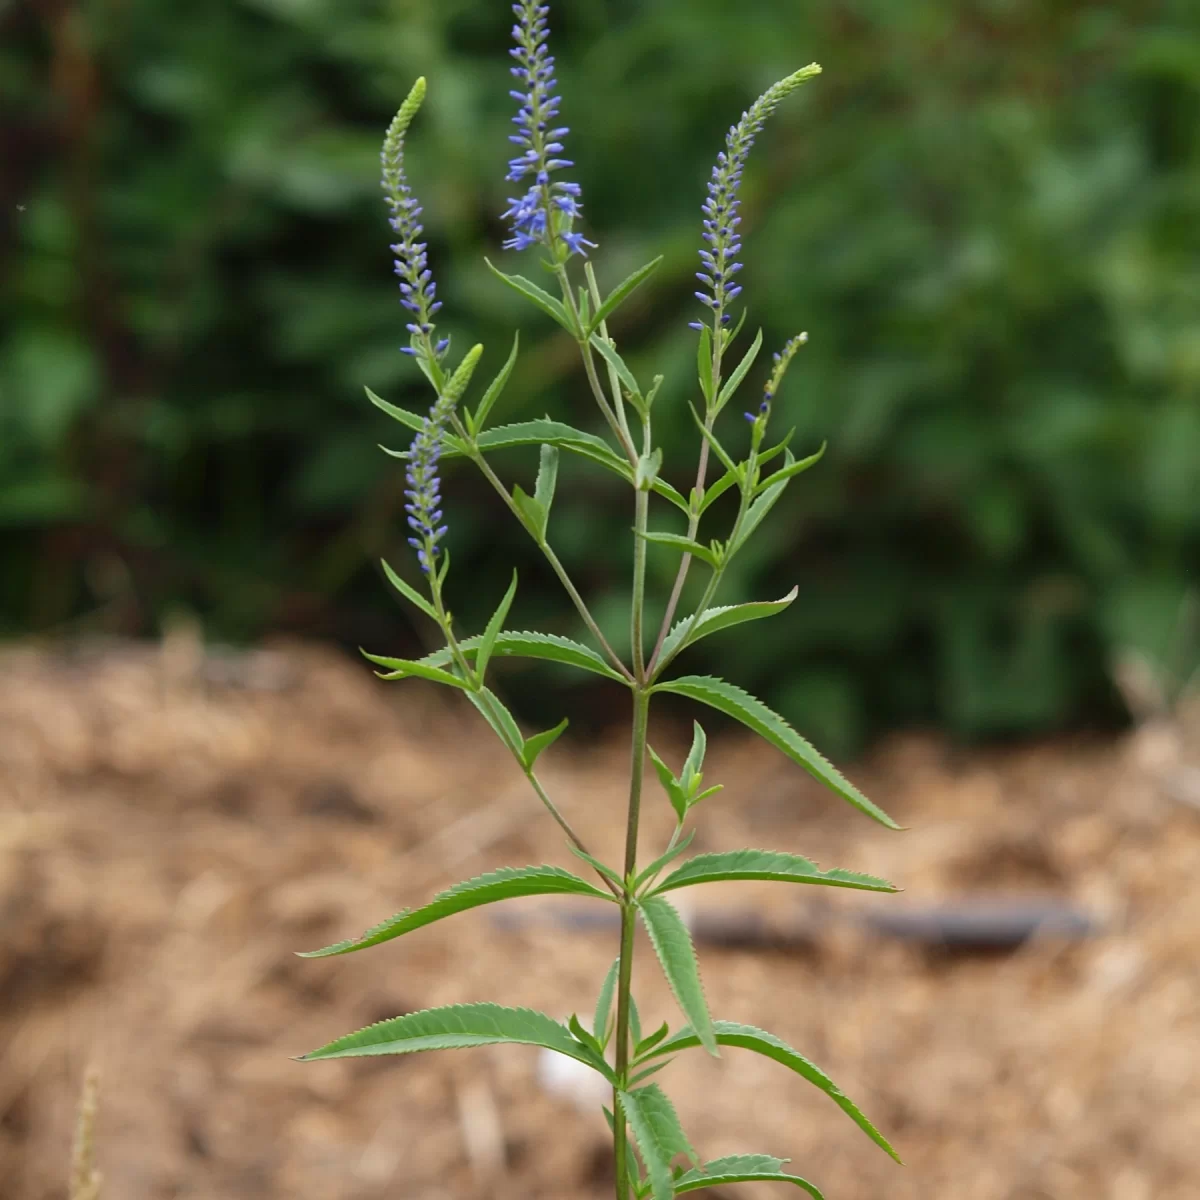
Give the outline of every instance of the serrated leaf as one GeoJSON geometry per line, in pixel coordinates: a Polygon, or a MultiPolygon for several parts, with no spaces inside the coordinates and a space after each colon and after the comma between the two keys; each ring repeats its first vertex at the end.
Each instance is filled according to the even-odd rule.
{"type": "Polygon", "coordinates": [[[511,713],[499,698],[486,687],[482,687],[479,692],[466,691],[467,698],[478,711],[504,744],[520,757],[524,752],[524,739],[511,713]]]}
{"type": "Polygon", "coordinates": [[[514,334],[513,345],[508,358],[503,367],[487,388],[472,419],[473,432],[477,435],[481,433],[492,408],[501,395],[509,380],[518,357],[519,332],[514,334]]]}
{"type": "Polygon", "coordinates": [[[700,543],[681,535],[648,531],[640,535],[647,541],[666,546],[686,554],[690,554],[700,559],[715,569],[719,566],[719,560],[716,554],[709,548],[700,543]]]}
{"type": "Polygon", "coordinates": [[[527,278],[517,275],[509,275],[501,271],[485,257],[485,264],[492,273],[512,289],[525,297],[574,336],[576,331],[566,310],[562,303],[527,278]]]}
{"type": "Polygon", "coordinates": [[[671,1161],[677,1154],[685,1155],[692,1163],[698,1163],[698,1157],[684,1133],[674,1106],[656,1083],[642,1088],[620,1092],[621,1103],[647,1171],[655,1200],[673,1200],[671,1161]]]}
{"type": "Polygon", "coordinates": [[[726,382],[719,393],[715,409],[719,413],[733,396],[753,364],[761,348],[763,337],[761,327],[757,333],[755,339],[726,382]]]}
{"type": "Polygon", "coordinates": [[[386,561],[381,559],[381,564],[388,580],[395,589],[406,599],[431,619],[438,623],[438,615],[432,604],[400,577],[386,561]]]}
{"type": "Polygon", "coordinates": [[[827,443],[823,443],[819,450],[806,458],[789,462],[780,470],[759,483],[756,489],[756,495],[809,469],[823,458],[827,443]]]}
{"type": "Polygon", "coordinates": [[[609,1018],[621,960],[617,957],[612,964],[603,981],[598,995],[593,1018],[593,1033],[602,1043],[607,1044],[609,1018]]]}
{"type": "Polygon", "coordinates": [[[709,635],[738,624],[771,616],[783,611],[794,601],[798,593],[798,588],[794,587],[788,595],[776,601],[768,602],[755,602],[705,609],[688,633],[691,617],[685,618],[676,623],[664,641],[659,661],[665,663],[677,652],[709,635]]]}
{"type": "Polygon", "coordinates": [[[511,898],[534,895],[567,894],[595,896],[612,902],[612,896],[567,871],[553,866],[543,865],[518,868],[503,868],[460,883],[440,893],[429,903],[417,909],[406,909],[366,931],[358,938],[341,941],[315,951],[299,953],[299,957],[314,958],[342,955],[381,944],[460,912],[511,898]]]}
{"type": "MultiPolygon", "coordinates": [[[[528,658],[556,662],[605,676],[622,683],[627,682],[604,659],[599,653],[571,639],[558,635],[526,631],[503,631],[497,636],[493,650],[493,657],[528,658]]],[[[423,665],[440,666],[452,661],[449,651],[444,649],[427,656],[420,661],[423,665]]],[[[460,641],[459,648],[467,657],[477,652],[480,637],[474,636],[460,641]]]]}
{"type": "Polygon", "coordinates": [[[707,1162],[703,1167],[686,1172],[673,1181],[676,1195],[708,1188],[737,1183],[759,1181],[788,1183],[806,1190],[814,1200],[824,1200],[823,1195],[815,1185],[800,1177],[783,1172],[781,1168],[789,1161],[765,1155],[735,1155],[707,1162]]]}
{"type": "Polygon", "coordinates": [[[749,849],[702,854],[681,865],[654,888],[654,895],[682,887],[702,883],[732,880],[762,880],[831,886],[879,892],[894,892],[899,890],[886,881],[872,876],[836,869],[823,871],[808,859],[788,853],[749,849]]]}
{"type": "Polygon", "coordinates": [[[700,976],[698,963],[690,934],[676,909],[661,897],[649,897],[637,901],[641,916],[670,987],[685,1017],[700,1037],[708,1052],[715,1057],[719,1056],[700,976]]]}
{"type": "Polygon", "coordinates": [[[663,788],[681,824],[685,818],[687,809],[687,798],[678,780],[668,766],[652,748],[648,746],[648,752],[655,771],[663,788]]]}
{"type": "Polygon", "coordinates": [[[639,286],[656,270],[663,260],[661,255],[652,261],[637,269],[619,284],[597,310],[588,327],[589,334],[595,332],[603,321],[639,286]]]}
{"type": "Polygon", "coordinates": [[[368,1056],[415,1053],[429,1050],[465,1048],[475,1046],[506,1043],[534,1045],[555,1051],[591,1066],[611,1082],[614,1076],[606,1063],[570,1034],[567,1028],[543,1013],[527,1009],[504,1007],[490,1002],[429,1009],[382,1021],[336,1040],[301,1057],[301,1061],[368,1056]]]}
{"type": "Polygon", "coordinates": [[[516,593],[518,582],[517,572],[514,570],[511,584],[491,618],[480,640],[476,654],[475,665],[476,674],[481,682],[485,678],[488,663],[492,654],[496,640],[500,633],[516,593]]]}
{"type": "Polygon", "coordinates": [[[553,502],[558,472],[559,450],[551,444],[542,444],[539,457],[539,470],[536,478],[534,498],[542,507],[548,516],[553,502]]]}
{"type": "Polygon", "coordinates": [[[897,830],[902,828],[881,809],[870,801],[780,716],[755,697],[722,679],[708,676],[685,676],[671,681],[654,685],[653,692],[663,691],[685,696],[725,713],[748,727],[804,768],[833,792],[886,827],[897,830]]]}
{"type": "Polygon", "coordinates": [[[374,655],[360,649],[360,653],[370,661],[387,669],[386,673],[379,673],[382,679],[391,680],[414,677],[466,690],[468,685],[459,677],[448,672],[421,662],[374,655]]]}
{"type": "Polygon", "coordinates": [[[415,432],[419,432],[423,429],[426,418],[419,414],[413,413],[385,401],[367,386],[364,390],[370,402],[391,417],[415,432]]]}
{"type": "Polygon", "coordinates": [[[634,884],[635,888],[640,888],[645,881],[652,878],[671,862],[684,853],[694,838],[696,832],[692,830],[675,845],[666,851],[639,873],[634,884]]]}
{"type": "MultiPolygon", "coordinates": [[[[803,1077],[832,1099],[866,1135],[899,1163],[899,1156],[884,1137],[861,1111],[821,1069],[774,1035],[752,1026],[726,1021],[716,1021],[713,1026],[717,1042],[722,1045],[746,1048],[779,1062],[803,1077]]],[[[692,1029],[682,1029],[654,1048],[646,1057],[652,1059],[700,1045],[700,1039],[692,1029]]]]}
{"type": "Polygon", "coordinates": [[[560,723],[551,729],[533,736],[525,740],[522,761],[527,770],[532,770],[539,756],[552,744],[557,740],[568,727],[569,720],[565,717],[560,723]]]}

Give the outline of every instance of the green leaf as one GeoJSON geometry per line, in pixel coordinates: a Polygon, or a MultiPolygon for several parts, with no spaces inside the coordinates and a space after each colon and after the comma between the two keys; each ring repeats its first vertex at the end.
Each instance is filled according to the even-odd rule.
{"type": "Polygon", "coordinates": [[[808,859],[787,853],[750,849],[702,854],[683,864],[654,889],[654,895],[681,887],[708,882],[731,880],[766,880],[831,886],[879,892],[894,892],[899,889],[882,879],[838,869],[823,871],[808,859]]]}
{"type": "Polygon", "coordinates": [[[758,1181],[788,1183],[806,1190],[814,1200],[825,1200],[816,1186],[801,1177],[785,1173],[781,1169],[788,1160],[765,1155],[734,1155],[708,1162],[701,1168],[690,1170],[674,1180],[675,1195],[728,1184],[758,1181]]]}
{"type": "Polygon", "coordinates": [[[694,721],[693,741],[680,776],[680,783],[690,799],[698,783],[702,778],[703,761],[706,753],[707,743],[705,732],[698,721],[694,721]]]}
{"type": "Polygon", "coordinates": [[[634,884],[635,888],[640,888],[645,881],[653,878],[667,865],[685,852],[696,834],[693,829],[675,845],[661,855],[646,867],[637,877],[634,884]]]}
{"type": "Polygon", "coordinates": [[[707,406],[711,405],[713,397],[712,392],[712,356],[713,352],[711,331],[708,326],[703,326],[700,331],[697,349],[697,361],[698,381],[707,406]]]}
{"type": "Polygon", "coordinates": [[[700,543],[681,535],[656,532],[645,532],[640,534],[646,541],[670,547],[686,554],[690,554],[700,559],[715,569],[719,566],[720,560],[713,550],[700,543]]]}
{"type": "Polygon", "coordinates": [[[593,334],[590,339],[590,343],[596,350],[616,372],[620,381],[632,398],[640,402],[642,398],[642,393],[631,371],[624,361],[611,340],[603,338],[598,334],[593,334]]]}
{"type": "Polygon", "coordinates": [[[648,746],[648,752],[655,770],[680,823],[684,821],[688,807],[686,795],[679,781],[667,765],[653,749],[648,746]]]}
{"type": "Polygon", "coordinates": [[[677,1113],[667,1096],[656,1083],[643,1088],[620,1092],[621,1103],[651,1182],[654,1200],[672,1200],[674,1195],[671,1161],[677,1154],[684,1154],[692,1163],[698,1163],[698,1157],[683,1131],[677,1113]]]}
{"type": "Polygon", "coordinates": [[[663,451],[661,447],[657,447],[653,451],[640,456],[635,467],[634,476],[634,488],[639,491],[650,491],[658,478],[663,460],[663,451]]]}
{"type": "Polygon", "coordinates": [[[573,845],[568,845],[568,849],[579,858],[590,865],[603,877],[611,882],[620,890],[624,891],[624,885],[620,875],[606,864],[595,858],[588,853],[573,845]]]}
{"type": "Polygon", "coordinates": [[[805,459],[788,461],[785,466],[766,479],[760,482],[755,490],[757,495],[772,487],[808,470],[822,459],[825,453],[827,443],[823,443],[819,450],[805,459]]]}
{"type": "MultiPolygon", "coordinates": [[[[823,1071],[775,1036],[755,1027],[727,1021],[716,1021],[713,1026],[718,1044],[749,1049],[783,1064],[807,1080],[828,1096],[878,1145],[899,1163],[899,1156],[883,1136],[858,1108],[823,1071]]],[[[682,1029],[652,1050],[646,1057],[652,1059],[702,1044],[692,1029],[682,1029]]]]}
{"type": "Polygon", "coordinates": [[[620,958],[614,960],[602,983],[596,1004],[593,1020],[593,1033],[602,1043],[607,1044],[609,1018],[620,965],[620,958]]]}
{"type": "Polygon", "coordinates": [[[690,935],[680,915],[671,904],[659,897],[639,899],[638,905],[643,921],[672,991],[685,1017],[697,1032],[709,1053],[717,1058],[718,1054],[711,1021],[700,978],[698,963],[690,935]]]}
{"type": "Polygon", "coordinates": [[[300,1061],[339,1058],[414,1053],[428,1050],[461,1048],[504,1043],[528,1044],[552,1050],[585,1063],[612,1081],[613,1073],[606,1063],[570,1034],[567,1028],[543,1013],[521,1008],[510,1008],[490,1003],[474,1003],[424,1010],[380,1022],[343,1037],[300,1057],[300,1061]]]}
{"type": "Polygon", "coordinates": [[[387,578],[394,588],[406,599],[431,619],[438,623],[439,618],[432,604],[398,575],[384,559],[380,561],[387,578]]]}
{"type": "Polygon", "coordinates": [[[382,679],[391,680],[412,677],[420,678],[465,690],[468,686],[464,680],[448,672],[429,665],[425,663],[370,654],[360,648],[360,653],[370,661],[387,669],[387,673],[377,673],[382,679]]]}
{"type": "Polygon", "coordinates": [[[511,584],[491,618],[479,642],[475,662],[475,670],[480,682],[484,679],[488,663],[492,654],[497,638],[500,633],[516,593],[518,581],[515,569],[511,584]]]}
{"type": "Polygon", "coordinates": [[[466,694],[468,699],[484,718],[503,743],[520,756],[524,753],[524,739],[511,713],[495,694],[484,686],[478,693],[468,690],[466,694]]]}
{"type": "Polygon", "coordinates": [[[512,487],[512,499],[522,518],[528,532],[532,534],[539,545],[544,544],[548,514],[538,500],[526,494],[518,484],[512,487]]]}
{"type": "Polygon", "coordinates": [[[576,1014],[572,1014],[568,1020],[568,1029],[579,1041],[590,1049],[599,1057],[603,1057],[604,1049],[599,1040],[590,1033],[582,1024],[576,1014]]]}
{"type": "Polygon", "coordinates": [[[525,740],[522,761],[527,770],[532,770],[539,756],[552,744],[558,739],[567,728],[569,723],[568,719],[564,718],[560,723],[551,729],[536,735],[525,740]]]}
{"type": "Polygon", "coordinates": [[[643,1036],[638,1007],[632,993],[629,998],[629,1026],[631,1036],[635,1044],[641,1041],[643,1036]]]}
{"type": "Polygon", "coordinates": [[[416,432],[422,431],[426,417],[408,411],[391,404],[380,397],[368,387],[363,389],[371,403],[397,421],[416,432]]]}
{"type": "MultiPolygon", "coordinates": [[[[493,650],[493,657],[529,658],[556,662],[605,676],[616,681],[626,683],[624,677],[614,670],[599,653],[580,643],[559,635],[525,631],[504,631],[497,636],[493,650]]],[[[449,649],[442,649],[420,660],[423,665],[437,667],[452,661],[449,649]]],[[[460,641],[459,648],[468,657],[476,652],[481,639],[477,635],[460,641]]]]}
{"type": "Polygon", "coordinates": [[[665,1020],[658,1030],[644,1038],[635,1045],[633,1053],[636,1059],[647,1052],[666,1038],[669,1033],[669,1025],[665,1020]]]}
{"type": "Polygon", "coordinates": [[[725,713],[747,726],[805,769],[828,788],[854,806],[888,828],[901,829],[885,812],[870,801],[780,716],[752,695],[722,679],[708,676],[685,676],[671,681],[654,685],[653,692],[663,691],[685,696],[725,713]]]}
{"type": "Polygon", "coordinates": [[[692,617],[685,618],[676,623],[664,641],[659,660],[665,664],[677,652],[711,634],[738,624],[771,616],[783,611],[794,601],[798,593],[798,588],[794,587],[788,595],[774,602],[756,602],[705,609],[689,632],[692,617]]]}
{"type": "Polygon", "coordinates": [[[739,528],[736,545],[732,546],[730,551],[736,551],[746,543],[769,512],[779,500],[787,486],[789,480],[785,478],[759,493],[751,503],[739,528]]]}
{"type": "Polygon", "coordinates": [[[725,474],[705,490],[704,496],[699,506],[699,511],[702,515],[713,502],[738,482],[736,471],[726,470],[725,474]]]}
{"type": "Polygon", "coordinates": [[[720,412],[732,397],[755,361],[762,345],[763,335],[760,327],[752,344],[720,391],[715,408],[716,412],[720,412]]]}
{"type": "Polygon", "coordinates": [[[597,310],[588,327],[589,335],[597,330],[602,322],[639,286],[656,270],[663,260],[661,255],[652,261],[637,269],[618,285],[597,310]]]}
{"type": "Polygon", "coordinates": [[[736,481],[739,470],[731,457],[720,443],[711,429],[710,430],[693,407],[689,403],[689,410],[702,436],[728,471],[734,474],[736,481]]]}
{"type": "Polygon", "coordinates": [[[525,297],[574,336],[576,331],[563,304],[537,285],[522,276],[504,274],[485,257],[485,263],[490,271],[512,289],[525,297]]]}
{"type": "Polygon", "coordinates": [[[593,896],[612,901],[610,893],[597,888],[569,872],[555,866],[544,865],[519,868],[503,868],[460,883],[440,893],[429,903],[417,909],[406,909],[368,930],[358,938],[341,941],[318,950],[299,954],[302,958],[318,958],[345,954],[378,945],[460,912],[511,898],[534,895],[567,894],[593,896]]]}
{"type": "Polygon", "coordinates": [[[481,433],[492,408],[501,395],[509,380],[518,357],[519,332],[514,335],[513,345],[507,361],[485,391],[474,417],[469,421],[469,426],[475,434],[481,433]]]}
{"type": "Polygon", "coordinates": [[[539,462],[539,470],[536,478],[534,498],[548,516],[553,502],[558,472],[559,450],[551,444],[543,444],[540,451],[539,462]]]}

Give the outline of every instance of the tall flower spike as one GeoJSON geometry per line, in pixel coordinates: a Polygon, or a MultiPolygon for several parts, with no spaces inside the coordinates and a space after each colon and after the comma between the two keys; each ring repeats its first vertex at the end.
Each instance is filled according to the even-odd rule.
{"type": "Polygon", "coordinates": [[[534,0],[520,0],[512,5],[517,21],[512,30],[516,45],[509,53],[518,61],[511,71],[525,90],[514,89],[509,93],[520,105],[514,121],[520,132],[510,135],[510,141],[523,149],[509,164],[508,182],[519,182],[532,175],[533,181],[523,196],[508,199],[509,207],[501,216],[511,221],[513,236],[502,244],[505,249],[521,250],[537,245],[547,246],[559,261],[596,245],[571,228],[582,210],[580,185],[567,182],[551,182],[551,173],[575,164],[560,156],[565,149],[561,140],[570,131],[566,126],[550,127],[559,116],[560,99],[555,93],[554,58],[548,54],[547,6],[534,0]]]}
{"type": "Polygon", "coordinates": [[[402,352],[418,358],[431,365],[441,358],[448,346],[448,338],[435,342],[433,317],[441,307],[427,262],[426,245],[420,220],[422,209],[407,182],[403,160],[405,135],[425,96],[426,82],[422,76],[416,82],[387,130],[381,152],[382,186],[390,213],[389,222],[399,240],[390,247],[395,257],[395,272],[400,280],[401,302],[411,315],[407,328],[411,336],[410,346],[402,348],[402,352]]]}
{"type": "MultiPolygon", "coordinates": [[[[736,259],[741,247],[738,191],[746,161],[755,139],[767,119],[783,99],[807,80],[820,73],[820,65],[813,63],[774,84],[747,110],[727,134],[725,149],[719,153],[707,188],[708,194],[703,206],[703,239],[708,245],[699,252],[703,270],[695,276],[708,290],[695,292],[696,297],[713,312],[714,328],[729,322],[728,306],[743,290],[732,279],[743,267],[736,259]]],[[[695,320],[688,325],[698,330],[704,326],[695,320]]]]}

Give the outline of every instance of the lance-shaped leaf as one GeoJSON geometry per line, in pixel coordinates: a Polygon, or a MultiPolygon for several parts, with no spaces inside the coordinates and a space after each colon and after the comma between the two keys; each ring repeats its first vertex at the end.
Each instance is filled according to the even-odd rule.
{"type": "Polygon", "coordinates": [[[719,413],[732,397],[743,380],[756,359],[762,345],[763,335],[760,327],[753,342],[730,376],[728,380],[721,389],[715,408],[719,413]]]}
{"type": "Polygon", "coordinates": [[[720,559],[714,549],[681,535],[662,532],[647,531],[640,535],[648,542],[663,545],[700,559],[714,569],[719,567],[720,559]]]}
{"type": "Polygon", "coordinates": [[[688,798],[679,780],[652,747],[647,746],[648,752],[655,770],[680,823],[684,821],[688,806],[688,798]]]}
{"type": "Polygon", "coordinates": [[[633,374],[611,341],[596,334],[591,337],[590,342],[592,346],[616,372],[619,380],[632,399],[638,402],[642,400],[642,392],[633,374]]]}
{"type": "Polygon", "coordinates": [[[540,545],[544,545],[548,516],[548,512],[539,500],[526,494],[518,484],[512,487],[512,500],[528,531],[540,545]]]}
{"type": "Polygon", "coordinates": [[[663,260],[663,256],[660,256],[636,270],[620,283],[599,307],[588,325],[589,334],[595,332],[603,321],[638,287],[656,270],[663,260]]]}
{"type": "Polygon", "coordinates": [[[475,664],[477,674],[480,680],[484,678],[489,660],[516,593],[518,582],[517,572],[514,570],[511,584],[491,618],[478,645],[475,664]]]}
{"type": "Polygon", "coordinates": [[[707,404],[711,404],[713,398],[712,353],[713,348],[711,331],[708,326],[702,326],[697,347],[697,363],[698,381],[703,395],[707,404]]]}
{"type": "Polygon", "coordinates": [[[517,359],[519,344],[519,332],[514,334],[513,344],[509,357],[500,371],[487,388],[474,415],[465,414],[468,428],[473,434],[481,433],[492,408],[502,393],[512,373],[517,359]]]}
{"type": "Polygon", "coordinates": [[[501,271],[485,258],[485,262],[489,270],[509,287],[525,297],[569,332],[575,334],[575,329],[563,304],[544,290],[523,276],[507,274],[501,271]]]}
{"type": "Polygon", "coordinates": [[[380,560],[386,577],[395,589],[406,599],[431,619],[437,622],[439,617],[432,604],[398,575],[392,567],[384,560],[380,560]]]}
{"type": "Polygon", "coordinates": [[[693,626],[691,617],[685,618],[676,623],[664,641],[659,661],[666,661],[686,646],[691,645],[705,637],[735,625],[775,615],[785,610],[795,600],[799,589],[795,587],[786,596],[776,601],[766,602],[753,602],[707,609],[698,617],[693,626]]]}
{"type": "Polygon", "coordinates": [[[758,484],[755,490],[756,495],[766,491],[770,488],[808,470],[823,458],[827,444],[823,442],[819,450],[813,454],[803,459],[787,461],[785,466],[758,484]]]}
{"type": "Polygon", "coordinates": [[[752,695],[722,679],[706,676],[685,676],[668,682],[655,684],[653,692],[668,692],[688,697],[725,713],[747,726],[808,771],[828,788],[864,813],[891,829],[902,828],[847,780],[813,747],[794,730],[784,719],[752,695]]]}
{"type": "Polygon", "coordinates": [[[609,1020],[620,964],[620,958],[614,960],[602,983],[597,999],[593,1017],[593,1033],[603,1044],[607,1044],[609,1020]]]}
{"type": "MultiPolygon", "coordinates": [[[[604,659],[599,653],[580,643],[559,635],[523,631],[519,632],[503,631],[497,636],[493,649],[493,657],[529,658],[556,662],[605,676],[620,682],[626,682],[604,659]]],[[[421,665],[433,667],[443,666],[453,660],[448,649],[441,649],[420,660],[421,665]]],[[[480,640],[477,635],[459,642],[459,647],[468,658],[477,652],[480,640]]]]}
{"type": "Polygon", "coordinates": [[[411,677],[424,679],[462,689],[468,688],[466,682],[455,675],[424,662],[399,659],[371,654],[360,648],[360,653],[371,662],[386,668],[386,672],[378,673],[385,681],[411,677]]]}
{"type": "MultiPolygon", "coordinates": [[[[774,1035],[752,1026],[726,1021],[715,1021],[713,1027],[718,1044],[746,1048],[781,1063],[807,1080],[832,1099],[866,1135],[899,1163],[900,1158],[885,1138],[861,1111],[821,1069],[774,1035]]],[[[700,1045],[700,1039],[692,1029],[682,1029],[656,1047],[645,1057],[647,1061],[700,1045]]]]}
{"type": "Polygon", "coordinates": [[[651,1182],[654,1200],[673,1200],[671,1161],[677,1155],[685,1155],[693,1164],[698,1163],[698,1157],[684,1133],[674,1106],[656,1083],[642,1088],[620,1092],[621,1103],[651,1182]]]}
{"type": "Polygon", "coordinates": [[[525,740],[522,755],[522,763],[527,770],[532,770],[539,756],[564,733],[570,723],[565,717],[560,723],[551,729],[535,735],[525,740]]]}
{"type": "Polygon", "coordinates": [[[460,912],[512,898],[535,895],[564,894],[592,896],[612,901],[612,896],[563,869],[547,865],[519,868],[503,868],[460,883],[439,894],[427,904],[417,909],[406,909],[368,930],[358,938],[338,942],[315,951],[301,953],[299,957],[314,958],[346,954],[383,943],[460,912]]]}
{"type": "Polygon", "coordinates": [[[782,1168],[788,1160],[766,1155],[735,1155],[707,1162],[702,1167],[685,1172],[673,1181],[676,1195],[722,1185],[758,1181],[787,1183],[806,1190],[814,1200],[825,1200],[816,1186],[801,1177],[785,1173],[782,1168]]]}
{"type": "MultiPolygon", "coordinates": [[[[684,853],[691,843],[695,835],[695,829],[688,833],[673,846],[652,862],[638,874],[634,882],[635,888],[641,888],[646,881],[654,879],[665,867],[684,853]]],[[[654,888],[654,892],[664,889],[654,888]]]]}
{"type": "Polygon", "coordinates": [[[683,887],[703,883],[736,880],[761,880],[821,885],[880,892],[894,892],[899,890],[885,880],[839,869],[823,871],[808,859],[788,853],[749,849],[701,854],[682,864],[653,889],[653,895],[683,887]]]}
{"type": "Polygon", "coordinates": [[[503,743],[519,756],[523,756],[525,744],[523,736],[512,714],[499,698],[486,687],[482,687],[478,692],[467,690],[466,695],[468,699],[484,718],[503,743]]]}
{"type": "Polygon", "coordinates": [[[540,451],[538,475],[536,479],[534,497],[549,516],[556,488],[559,458],[559,450],[550,444],[543,444],[540,451]]]}
{"type": "Polygon", "coordinates": [[[692,940],[685,924],[676,909],[660,896],[638,900],[638,905],[642,918],[669,985],[684,1015],[709,1053],[716,1058],[719,1054],[700,977],[698,964],[692,940]]]}
{"type": "Polygon", "coordinates": [[[475,1003],[424,1010],[380,1022],[338,1039],[300,1057],[301,1061],[338,1058],[415,1053],[428,1050],[453,1049],[504,1043],[528,1044],[555,1051],[592,1067],[611,1082],[614,1076],[608,1065],[589,1048],[573,1037],[567,1028],[543,1013],[527,1009],[505,1007],[491,1003],[475,1003]]]}

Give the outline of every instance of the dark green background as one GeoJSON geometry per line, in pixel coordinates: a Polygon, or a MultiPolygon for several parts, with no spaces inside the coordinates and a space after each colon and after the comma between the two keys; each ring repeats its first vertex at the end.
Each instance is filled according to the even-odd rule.
{"type": "MultiPolygon", "coordinates": [[[[670,479],[684,485],[695,452],[685,401],[693,392],[692,276],[704,182],[728,124],[771,81],[815,58],[826,73],[785,104],[757,148],[745,181],[745,298],[771,349],[800,328],[810,332],[779,406],[802,452],[828,438],[826,462],[797,482],[731,580],[726,600],[779,595],[796,581],[802,598],[785,616],[691,652],[694,669],[718,667],[773,701],[809,732],[845,744],[890,723],[935,721],[968,737],[1103,721],[1120,712],[1107,677],[1111,654],[1131,644],[1159,655],[1200,557],[1200,15],[1194,4],[853,0],[563,0],[551,14],[567,121],[602,283],[662,251],[667,262],[615,329],[637,371],[668,375],[658,406],[670,479]]],[[[404,432],[363,401],[363,384],[410,408],[427,402],[407,359],[376,172],[380,134],[417,73],[429,77],[429,98],[411,137],[409,175],[425,203],[432,258],[458,351],[481,339],[490,375],[520,321],[525,348],[500,419],[553,413],[583,425],[593,420],[573,346],[484,272],[503,235],[510,10],[501,0],[218,0],[195,6],[145,0],[0,2],[0,249],[0,621],[7,632],[154,631],[172,609],[198,613],[211,636],[241,639],[283,629],[401,653],[422,635],[382,586],[372,560],[385,553],[404,568],[400,470],[375,444],[401,445],[404,432]]],[[[447,489],[455,565],[451,598],[464,624],[479,622],[517,562],[525,580],[516,618],[574,632],[569,613],[524,539],[470,473],[451,471],[447,489]]],[[[551,528],[564,556],[619,637],[626,570],[627,493],[585,467],[564,479],[551,528]]],[[[674,559],[664,550],[652,559],[653,585],[665,589],[674,559]]],[[[500,464],[528,487],[533,455],[500,464]]]]}

